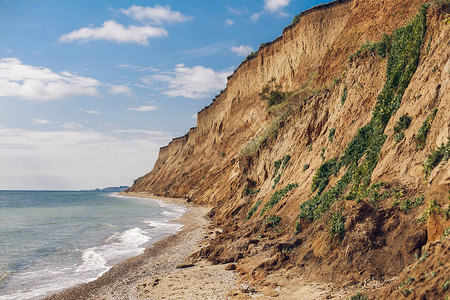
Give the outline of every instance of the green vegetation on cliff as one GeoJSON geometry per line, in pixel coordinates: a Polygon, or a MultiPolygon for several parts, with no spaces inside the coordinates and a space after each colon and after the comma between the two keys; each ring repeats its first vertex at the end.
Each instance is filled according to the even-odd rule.
{"type": "Polygon", "coordinates": [[[386,139],[384,131],[392,115],[399,107],[404,93],[418,65],[420,54],[420,50],[426,30],[426,6],[422,6],[414,20],[407,25],[394,31],[390,36],[384,35],[381,42],[364,46],[356,57],[360,57],[363,52],[373,51],[382,56],[387,54],[386,80],[383,88],[377,99],[372,118],[368,124],[361,128],[348,145],[341,157],[332,159],[323,163],[319,168],[313,179],[312,190],[318,190],[317,194],[302,204],[298,218],[307,220],[311,222],[321,217],[344,192],[348,193],[351,199],[358,199],[370,185],[371,175],[378,162],[379,153],[386,139]],[[337,174],[342,167],[347,168],[346,172],[334,186],[323,193],[328,184],[330,176],[337,174]]]}

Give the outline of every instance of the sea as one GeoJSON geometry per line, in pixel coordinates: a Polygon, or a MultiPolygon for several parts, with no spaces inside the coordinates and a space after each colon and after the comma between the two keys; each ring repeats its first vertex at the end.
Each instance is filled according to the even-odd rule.
{"type": "Polygon", "coordinates": [[[115,264],[126,259],[140,254],[152,243],[177,232],[182,225],[173,221],[177,219],[185,212],[185,208],[158,200],[123,196],[115,193],[96,192],[40,191],[0,191],[0,299],[36,299],[76,285],[94,280],[99,277],[115,264]]]}

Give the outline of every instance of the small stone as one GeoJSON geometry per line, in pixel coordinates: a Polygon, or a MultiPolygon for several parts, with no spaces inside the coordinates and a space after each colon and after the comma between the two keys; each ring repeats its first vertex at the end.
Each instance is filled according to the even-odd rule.
{"type": "Polygon", "coordinates": [[[189,261],[185,261],[187,262],[183,262],[177,265],[176,268],[179,269],[187,268],[195,266],[194,265],[194,263],[189,261]]]}

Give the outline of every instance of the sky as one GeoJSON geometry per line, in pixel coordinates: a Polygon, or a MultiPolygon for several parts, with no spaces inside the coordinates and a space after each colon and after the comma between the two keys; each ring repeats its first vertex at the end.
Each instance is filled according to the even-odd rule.
{"type": "Polygon", "coordinates": [[[204,0],[178,1],[32,0],[0,0],[0,189],[39,190],[74,190],[133,184],[133,180],[151,171],[157,157],[159,148],[168,144],[172,138],[183,135],[196,124],[196,114],[212,100],[226,85],[226,80],[250,52],[257,50],[260,44],[271,41],[281,35],[283,28],[289,25],[295,15],[324,1],[277,0],[219,1],[204,0]]]}

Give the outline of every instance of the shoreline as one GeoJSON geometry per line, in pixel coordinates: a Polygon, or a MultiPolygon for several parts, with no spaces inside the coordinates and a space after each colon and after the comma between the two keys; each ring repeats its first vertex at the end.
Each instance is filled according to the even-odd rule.
{"type": "MultiPolygon", "coordinates": [[[[41,299],[112,299],[161,298],[161,296],[174,299],[182,297],[187,291],[186,280],[177,281],[172,275],[180,273],[183,278],[189,277],[194,278],[196,274],[213,269],[213,273],[225,276],[217,283],[218,287],[211,286],[211,298],[207,295],[203,296],[213,299],[223,299],[227,290],[234,286],[234,275],[229,271],[225,271],[223,265],[218,267],[203,261],[190,268],[182,269],[177,269],[178,264],[185,264],[188,256],[199,249],[201,242],[207,238],[207,231],[210,224],[205,218],[208,208],[187,203],[184,199],[157,197],[147,193],[118,193],[125,196],[160,200],[185,207],[186,211],[181,217],[171,221],[183,224],[181,229],[174,234],[166,237],[148,246],[142,254],[127,259],[113,266],[109,270],[93,281],[75,286],[45,297],[41,299]],[[217,292],[221,287],[225,287],[222,292],[223,298],[217,292]],[[228,287],[221,283],[225,281],[230,282],[228,287]],[[180,287],[179,291],[174,287],[175,283],[180,287]]],[[[196,277],[196,282],[200,284],[199,289],[206,284],[196,277]]],[[[193,288],[195,293],[195,285],[189,284],[193,288]]],[[[209,278],[205,275],[204,281],[209,278]]]]}

